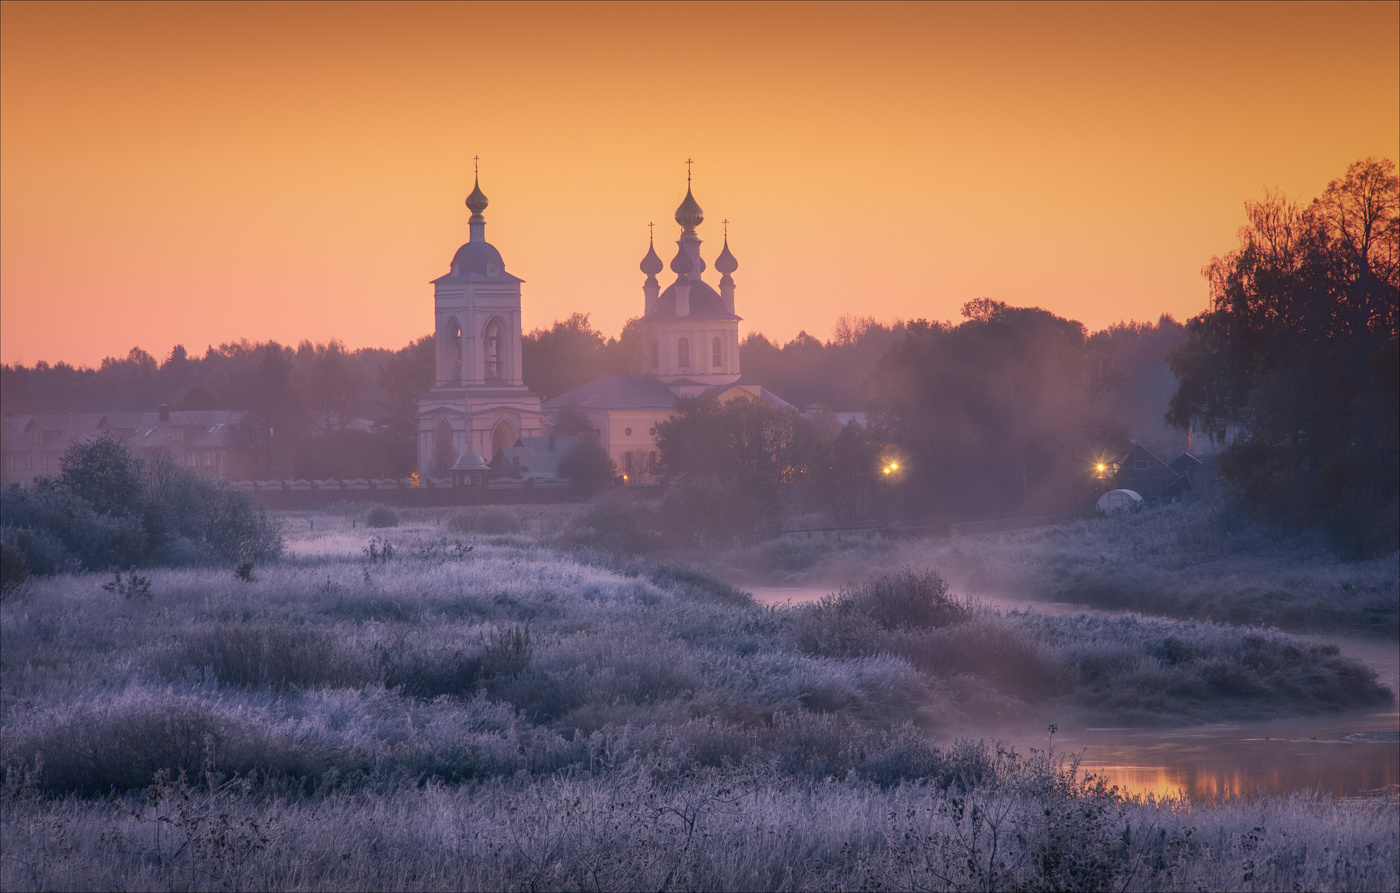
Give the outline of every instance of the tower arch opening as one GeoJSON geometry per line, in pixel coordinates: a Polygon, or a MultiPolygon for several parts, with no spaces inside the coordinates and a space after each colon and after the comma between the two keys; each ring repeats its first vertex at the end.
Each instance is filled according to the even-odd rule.
{"type": "Polygon", "coordinates": [[[503,327],[498,317],[493,317],[487,324],[483,333],[483,347],[484,377],[488,380],[496,381],[504,379],[503,344],[503,327]]]}
{"type": "Polygon", "coordinates": [[[462,379],[462,371],[463,351],[461,327],[455,316],[448,318],[445,330],[446,347],[448,356],[448,380],[452,383],[460,383],[462,379]]]}

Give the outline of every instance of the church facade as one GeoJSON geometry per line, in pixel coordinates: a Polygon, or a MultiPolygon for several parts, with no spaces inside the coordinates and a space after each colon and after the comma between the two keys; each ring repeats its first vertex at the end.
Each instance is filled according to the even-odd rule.
{"type": "Polygon", "coordinates": [[[620,472],[632,481],[644,480],[656,473],[656,425],[672,417],[678,397],[714,393],[719,400],[756,399],[781,408],[793,408],[768,390],[741,377],[738,325],[742,318],[736,314],[734,273],[738,265],[726,239],[713,267],[720,275],[717,290],[702,278],[707,266],[701,252],[702,241],[697,232],[705,217],[688,184],[686,195],[674,217],[681,230],[670,269],[675,278],[663,290],[658,276],[665,268],[652,242],[639,267],[645,276],[643,314],[640,321],[643,341],[642,375],[608,375],[544,402],[541,407],[557,421],[566,412],[582,417],[593,428],[620,472]]]}
{"type": "Polygon", "coordinates": [[[455,465],[476,467],[505,448],[514,446],[521,437],[541,436],[548,424],[539,397],[524,386],[522,364],[521,279],[507,272],[500,252],[485,239],[484,211],[489,202],[479,186],[479,175],[465,204],[471,212],[468,241],[456,251],[447,274],[434,280],[435,354],[435,384],[417,403],[419,474],[434,479],[448,479],[455,465]]]}

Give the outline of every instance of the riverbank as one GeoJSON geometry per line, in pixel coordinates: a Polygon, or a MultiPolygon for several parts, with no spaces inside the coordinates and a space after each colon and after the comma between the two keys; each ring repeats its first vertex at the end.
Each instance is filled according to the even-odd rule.
{"type": "Polygon", "coordinates": [[[1357,562],[1335,552],[1318,534],[1282,532],[1244,519],[1218,503],[1205,500],[1110,518],[1072,521],[1030,529],[960,536],[899,539],[875,537],[794,536],[735,551],[728,561],[737,577],[760,586],[838,586],[864,578],[872,567],[906,564],[935,568],[961,593],[991,602],[1033,600],[1188,619],[1275,627],[1301,633],[1361,634],[1400,639],[1400,555],[1357,562]]]}

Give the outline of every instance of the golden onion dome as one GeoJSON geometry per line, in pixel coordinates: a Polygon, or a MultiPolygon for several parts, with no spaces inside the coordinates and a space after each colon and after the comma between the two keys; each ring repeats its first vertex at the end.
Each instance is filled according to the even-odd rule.
{"type": "Polygon", "coordinates": [[[474,184],[474,189],[465,201],[466,206],[472,211],[475,216],[480,216],[487,207],[489,203],[487,198],[480,188],[479,183],[479,177],[474,184]]]}
{"type": "Polygon", "coordinates": [[[703,211],[694,198],[688,185],[687,195],[675,213],[675,221],[688,230],[692,230],[703,222],[703,211]]]}

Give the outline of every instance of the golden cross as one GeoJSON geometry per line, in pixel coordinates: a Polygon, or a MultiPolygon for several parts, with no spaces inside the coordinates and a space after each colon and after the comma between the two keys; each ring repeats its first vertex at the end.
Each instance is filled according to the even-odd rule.
{"type": "Polygon", "coordinates": [[[474,173],[479,174],[479,155],[474,156],[474,173]]]}
{"type": "Polygon", "coordinates": [[[649,232],[649,238],[654,239],[654,222],[648,222],[649,232]]]}
{"type": "Polygon", "coordinates": [[[689,186],[691,180],[691,166],[694,162],[690,159],[687,159],[687,181],[689,186]]]}
{"type": "Polygon", "coordinates": [[[722,222],[724,226],[724,234],[727,239],[727,228],[728,220],[724,219],[722,222]]]}

